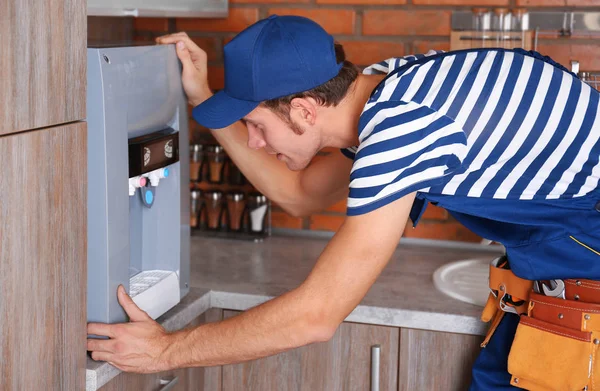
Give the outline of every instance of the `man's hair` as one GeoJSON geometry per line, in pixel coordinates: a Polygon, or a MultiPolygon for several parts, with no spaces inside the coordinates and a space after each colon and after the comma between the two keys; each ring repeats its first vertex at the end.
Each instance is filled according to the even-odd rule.
{"type": "Polygon", "coordinates": [[[293,129],[295,133],[301,134],[302,130],[291,120],[290,115],[291,101],[296,98],[313,98],[320,104],[326,106],[337,106],[347,94],[351,85],[357,79],[359,72],[358,67],[352,63],[346,60],[345,54],[342,44],[335,43],[335,51],[337,63],[343,62],[343,66],[335,77],[324,83],[310,90],[262,102],[261,104],[273,111],[277,115],[293,129]]]}

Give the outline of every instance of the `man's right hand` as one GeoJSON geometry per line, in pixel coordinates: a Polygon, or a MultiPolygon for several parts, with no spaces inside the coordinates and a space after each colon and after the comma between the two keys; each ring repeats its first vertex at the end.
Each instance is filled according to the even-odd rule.
{"type": "Polygon", "coordinates": [[[185,32],[181,32],[163,36],[156,38],[157,44],[176,44],[176,52],[183,66],[182,75],[182,83],[190,104],[195,107],[210,97],[212,93],[208,84],[207,73],[207,56],[206,52],[196,45],[185,32]]]}

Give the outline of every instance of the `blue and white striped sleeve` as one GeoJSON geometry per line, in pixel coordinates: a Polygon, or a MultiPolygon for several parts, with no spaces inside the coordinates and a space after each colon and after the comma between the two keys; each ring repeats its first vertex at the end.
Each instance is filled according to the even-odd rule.
{"type": "Polygon", "coordinates": [[[467,140],[463,129],[450,118],[426,106],[414,102],[386,101],[368,105],[361,116],[359,124],[359,144],[351,172],[347,214],[351,216],[370,212],[413,192],[425,189],[437,184],[460,167],[467,150],[467,140]]]}

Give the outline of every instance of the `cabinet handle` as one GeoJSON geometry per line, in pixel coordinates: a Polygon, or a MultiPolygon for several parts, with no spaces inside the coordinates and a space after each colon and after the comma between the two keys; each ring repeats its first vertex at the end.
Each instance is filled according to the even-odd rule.
{"type": "Polygon", "coordinates": [[[371,386],[370,391],[379,391],[380,377],[380,355],[381,349],[380,345],[373,345],[371,348],[371,386]]]}
{"type": "Polygon", "coordinates": [[[166,391],[170,390],[177,384],[179,380],[178,376],[175,377],[171,379],[160,379],[160,385],[164,386],[160,388],[159,391],[166,391]]]}

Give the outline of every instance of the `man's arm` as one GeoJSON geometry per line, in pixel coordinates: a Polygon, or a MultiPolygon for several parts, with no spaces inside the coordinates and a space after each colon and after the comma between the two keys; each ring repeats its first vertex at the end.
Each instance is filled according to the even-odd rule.
{"type": "Polygon", "coordinates": [[[360,302],[388,262],[402,235],[414,197],[409,195],[367,214],[348,218],[321,255],[307,279],[297,288],[281,296],[230,319],[168,334],[155,322],[149,318],[123,293],[119,297],[132,320],[129,324],[114,325],[92,324],[88,325],[88,334],[108,335],[111,340],[88,340],[88,350],[93,351],[92,359],[108,361],[122,370],[138,372],[155,372],[179,367],[210,366],[240,362],[267,356],[311,343],[329,340],[339,325],[360,302]]]}
{"type": "MultiPolygon", "coordinates": [[[[239,121],[223,129],[212,130],[212,134],[225,149],[228,155],[251,183],[262,193],[292,215],[302,216],[326,209],[329,206],[347,197],[347,191],[352,161],[340,153],[336,153],[312,163],[305,170],[297,172],[290,171],[285,164],[263,150],[253,150],[248,147],[248,135],[246,125],[239,121]]],[[[206,53],[200,48],[184,33],[178,33],[156,38],[159,44],[170,44],[183,42],[185,46],[176,45],[177,54],[183,66],[182,75],[182,82],[191,105],[195,106],[212,96],[207,79],[207,66],[206,53]]]]}
{"type": "Polygon", "coordinates": [[[306,216],[315,212],[319,212],[339,201],[347,198],[352,160],[344,156],[340,151],[336,151],[326,156],[315,157],[308,167],[301,171],[292,171],[287,168],[286,164],[277,160],[274,155],[270,155],[264,150],[252,150],[247,146],[248,135],[246,125],[239,121],[226,128],[211,131],[213,135],[224,148],[233,161],[251,183],[260,191],[290,214],[297,216],[306,216]]]}

